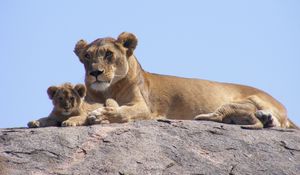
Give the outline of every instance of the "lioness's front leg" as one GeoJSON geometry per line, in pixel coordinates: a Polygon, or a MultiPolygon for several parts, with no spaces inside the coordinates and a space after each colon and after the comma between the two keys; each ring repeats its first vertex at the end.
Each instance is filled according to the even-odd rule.
{"type": "Polygon", "coordinates": [[[150,113],[148,108],[144,101],[136,101],[132,103],[134,105],[127,105],[119,106],[117,102],[115,100],[111,99],[107,99],[105,105],[107,107],[100,108],[90,113],[88,120],[89,124],[93,124],[112,123],[123,123],[140,119],[149,119],[150,117],[150,113]]]}
{"type": "Polygon", "coordinates": [[[30,128],[46,127],[51,126],[59,126],[57,121],[55,120],[51,117],[43,117],[45,118],[41,118],[37,120],[35,120],[28,122],[27,126],[30,128]]]}
{"type": "Polygon", "coordinates": [[[66,126],[64,127],[69,126],[83,126],[87,124],[87,118],[84,116],[74,116],[72,117],[71,117],[67,120],[63,122],[62,122],[61,126],[66,126]]]}
{"type": "Polygon", "coordinates": [[[125,105],[120,107],[106,107],[104,108],[102,113],[104,117],[104,119],[108,120],[111,123],[122,123],[136,120],[149,119],[150,117],[150,113],[148,107],[143,103],[137,103],[137,104],[130,106],[125,105]]]}
{"type": "MultiPolygon", "coordinates": [[[[105,111],[103,107],[102,107],[100,108],[99,108],[89,113],[89,116],[87,118],[88,124],[106,124],[110,123],[108,119],[107,121],[107,117],[103,115],[104,110],[105,111]]],[[[110,98],[106,100],[105,105],[106,107],[119,108],[119,104],[113,99],[110,98]]]]}

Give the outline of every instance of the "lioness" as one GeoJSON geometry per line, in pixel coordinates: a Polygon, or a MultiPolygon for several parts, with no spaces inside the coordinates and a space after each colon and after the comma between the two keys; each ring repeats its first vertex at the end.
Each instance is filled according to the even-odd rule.
{"type": "MultiPolygon", "coordinates": [[[[82,84],[78,84],[75,86],[69,83],[66,83],[60,86],[50,86],[47,91],[49,98],[51,99],[54,106],[52,111],[48,117],[42,118],[38,120],[31,121],[28,123],[28,127],[33,128],[37,127],[58,126],[80,126],[89,124],[87,119],[88,113],[97,109],[100,110],[104,105],[97,103],[89,103],[83,100],[85,96],[86,92],[86,87],[82,84]]],[[[111,98],[106,101],[107,106],[112,105],[112,107],[117,106],[111,98]]],[[[96,121],[101,124],[101,122],[92,119],[93,123],[96,121]]],[[[105,120],[103,123],[107,123],[105,120]]]]}
{"type": "Polygon", "coordinates": [[[286,128],[295,128],[296,126],[288,119],[286,110],[282,104],[266,93],[255,88],[241,85],[226,83],[221,83],[205,80],[182,78],[177,77],[155,74],[144,71],[133,54],[138,42],[137,37],[133,34],[124,32],[119,35],[117,39],[109,38],[101,38],[96,40],[89,44],[83,40],[78,41],[75,47],[74,51],[85,68],[85,82],[87,89],[87,98],[95,102],[104,103],[106,99],[111,98],[115,99],[121,107],[105,107],[100,115],[104,115],[111,122],[126,122],[141,119],[154,119],[158,118],[177,119],[187,120],[187,119],[208,120],[227,123],[242,124],[244,128],[255,129],[266,127],[275,126],[286,128]],[[271,123],[265,119],[272,119],[271,123]]]}

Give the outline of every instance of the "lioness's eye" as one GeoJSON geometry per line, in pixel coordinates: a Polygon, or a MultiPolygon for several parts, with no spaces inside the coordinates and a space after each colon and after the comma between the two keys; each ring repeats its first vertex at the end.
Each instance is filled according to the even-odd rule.
{"type": "Polygon", "coordinates": [[[89,53],[87,53],[83,56],[87,59],[90,59],[91,57],[89,53]]]}
{"type": "Polygon", "coordinates": [[[61,97],[59,97],[59,100],[62,101],[64,99],[61,97]]]}
{"type": "Polygon", "coordinates": [[[70,97],[70,100],[73,101],[76,99],[74,97],[70,97]]]}
{"type": "Polygon", "coordinates": [[[105,59],[107,59],[108,61],[112,61],[111,60],[113,53],[110,51],[106,51],[105,55],[105,59]]]}

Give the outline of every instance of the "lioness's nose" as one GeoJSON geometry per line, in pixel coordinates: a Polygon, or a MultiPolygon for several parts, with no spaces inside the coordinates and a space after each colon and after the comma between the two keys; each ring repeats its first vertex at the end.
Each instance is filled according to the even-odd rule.
{"type": "Polygon", "coordinates": [[[90,72],[90,75],[94,76],[95,77],[96,77],[102,74],[103,72],[104,71],[97,70],[95,71],[90,72]]]}

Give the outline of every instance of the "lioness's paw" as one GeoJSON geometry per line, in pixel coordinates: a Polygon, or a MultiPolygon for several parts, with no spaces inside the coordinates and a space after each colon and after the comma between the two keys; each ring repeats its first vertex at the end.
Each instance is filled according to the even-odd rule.
{"type": "Polygon", "coordinates": [[[101,115],[102,117],[103,108],[99,108],[89,113],[88,114],[87,120],[89,125],[98,124],[100,124],[102,119],[101,115]]]}
{"type": "Polygon", "coordinates": [[[87,114],[90,116],[97,116],[95,117],[102,115],[103,109],[104,108],[99,108],[87,114]]]}
{"type": "Polygon", "coordinates": [[[36,120],[28,122],[27,126],[30,128],[35,128],[40,127],[40,122],[36,120]]]}
{"type": "Polygon", "coordinates": [[[107,99],[105,103],[106,107],[119,107],[118,103],[113,99],[109,98],[110,99],[107,99]]]}
{"type": "Polygon", "coordinates": [[[272,115],[272,113],[268,111],[260,110],[258,110],[255,114],[255,115],[263,124],[265,128],[274,127],[280,127],[280,123],[276,117],[272,115]]]}
{"type": "Polygon", "coordinates": [[[117,107],[104,107],[102,113],[102,114],[108,118],[112,117],[115,118],[120,116],[120,114],[117,107]]]}
{"type": "Polygon", "coordinates": [[[101,124],[110,124],[110,121],[108,120],[101,120],[101,124]]]}
{"type": "Polygon", "coordinates": [[[78,126],[77,122],[71,121],[67,121],[69,120],[62,122],[61,126],[65,127],[74,126],[78,126]]]}
{"type": "Polygon", "coordinates": [[[87,117],[88,124],[91,125],[96,124],[100,124],[101,122],[101,120],[94,115],[91,115],[87,117]]]}
{"type": "Polygon", "coordinates": [[[102,111],[103,116],[112,123],[121,123],[128,122],[129,120],[127,116],[126,115],[122,115],[122,114],[119,107],[107,107],[103,108],[103,113],[102,111]]]}
{"type": "Polygon", "coordinates": [[[87,120],[89,125],[98,124],[107,124],[111,123],[105,118],[107,117],[101,116],[97,116],[91,115],[87,117],[87,120]]]}

